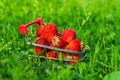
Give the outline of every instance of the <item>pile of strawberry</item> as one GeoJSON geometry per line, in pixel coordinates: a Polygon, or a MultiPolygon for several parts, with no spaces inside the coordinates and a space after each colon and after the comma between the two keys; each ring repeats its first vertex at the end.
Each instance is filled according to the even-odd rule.
{"type": "MultiPolygon", "coordinates": [[[[40,44],[50,46],[59,48],[67,50],[71,50],[73,51],[80,52],[82,49],[82,43],[78,40],[76,39],[76,35],[75,31],[71,29],[68,29],[64,30],[61,34],[58,30],[56,26],[56,25],[50,23],[46,24],[45,25],[41,18],[37,18],[35,21],[31,22],[28,22],[30,23],[24,25],[20,25],[18,28],[20,34],[27,34],[28,32],[27,28],[31,25],[34,24],[38,25],[37,26],[36,32],[36,36],[38,37],[35,43],[38,44],[40,44]]],[[[34,50],[35,51],[37,55],[43,56],[47,56],[49,58],[58,58],[58,53],[57,51],[53,51],[49,49],[45,49],[45,51],[43,48],[39,47],[35,47],[34,50]]],[[[62,54],[62,58],[64,59],[71,60],[79,61],[80,59],[80,58],[79,54],[70,54],[63,52],[59,52],[62,54]]],[[[72,61],[68,61],[68,64],[72,64],[73,63],[72,61]]]]}

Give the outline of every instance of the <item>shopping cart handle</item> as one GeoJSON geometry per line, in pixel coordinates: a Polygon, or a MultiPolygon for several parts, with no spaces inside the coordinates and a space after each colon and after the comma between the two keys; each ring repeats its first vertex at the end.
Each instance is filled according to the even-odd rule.
{"type": "Polygon", "coordinates": [[[67,50],[59,48],[48,46],[40,44],[38,44],[27,41],[26,44],[27,44],[39,47],[45,48],[53,50],[59,51],[67,53],[78,54],[82,54],[84,52],[78,52],[70,50],[67,50]]]}

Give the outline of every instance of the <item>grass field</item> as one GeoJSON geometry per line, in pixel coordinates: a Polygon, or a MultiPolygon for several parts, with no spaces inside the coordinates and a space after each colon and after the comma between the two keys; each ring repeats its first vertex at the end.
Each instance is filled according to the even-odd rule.
{"type": "MultiPolygon", "coordinates": [[[[104,77],[108,74],[113,72],[120,71],[120,0],[0,0],[0,80],[103,80],[104,77]],[[26,36],[21,36],[18,32],[18,27],[20,24],[24,24],[30,21],[34,20],[39,17],[43,18],[44,22],[49,23],[55,23],[58,28],[61,32],[64,29],[71,28],[75,30],[77,34],[77,39],[81,40],[84,44],[86,44],[90,46],[90,51],[87,51],[88,56],[84,61],[74,65],[74,69],[70,69],[71,66],[65,66],[60,63],[54,63],[50,61],[44,62],[39,61],[35,63],[32,62],[30,57],[28,57],[28,54],[33,52],[33,48],[29,46],[24,44],[24,43],[28,36],[34,36],[36,27],[34,26],[29,28],[29,34],[26,36]],[[51,67],[53,66],[58,66],[62,67],[60,69],[52,68],[51,67]]],[[[115,77],[114,80],[116,80],[115,77]]]]}

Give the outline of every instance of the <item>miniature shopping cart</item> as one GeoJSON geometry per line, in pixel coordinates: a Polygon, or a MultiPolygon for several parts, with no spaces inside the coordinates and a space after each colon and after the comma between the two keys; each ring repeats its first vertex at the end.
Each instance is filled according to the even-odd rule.
{"type": "MultiPolygon", "coordinates": [[[[28,38],[30,39],[27,39],[26,43],[24,43],[35,47],[40,47],[46,49],[53,50],[59,52],[63,52],[71,55],[78,54],[80,58],[81,59],[77,61],[75,60],[62,59],[63,62],[69,62],[67,61],[78,62],[83,61],[88,55],[85,53],[88,48],[88,46],[85,46],[83,50],[80,52],[76,52],[71,50],[67,50],[55,47],[45,45],[39,44],[37,44],[33,42],[32,41],[33,38],[28,38]]],[[[30,57],[44,59],[49,59],[57,61],[59,61],[59,59],[57,58],[49,57],[49,58],[46,56],[38,55],[34,55],[33,54],[29,55],[30,57]]]]}
{"type": "MultiPolygon", "coordinates": [[[[64,59],[63,57],[62,61],[65,62],[70,62],[68,61],[74,62],[78,62],[84,60],[87,56],[87,54],[85,54],[86,50],[87,48],[88,50],[88,45],[87,47],[85,46],[81,52],[77,52],[69,50],[67,50],[55,47],[51,46],[50,46],[39,44],[34,43],[36,39],[37,38],[33,37],[28,39],[27,38],[26,44],[31,45],[36,47],[40,47],[44,49],[47,49],[52,50],[58,52],[62,52],[70,55],[75,55],[75,54],[79,55],[80,59],[81,60],[75,60],[65,59],[67,58],[64,59]]],[[[22,34],[27,34],[28,32],[27,27],[33,24],[37,24],[36,23],[39,25],[44,25],[44,23],[43,23],[41,18],[39,18],[34,21],[24,25],[20,25],[18,29],[21,35],[22,34]]],[[[59,61],[59,59],[58,58],[50,57],[48,58],[48,56],[36,55],[29,55],[30,57],[34,57],[35,58],[36,57],[41,59],[49,59],[57,61],[59,61]]],[[[60,54],[62,53],[58,53],[60,54]]]]}

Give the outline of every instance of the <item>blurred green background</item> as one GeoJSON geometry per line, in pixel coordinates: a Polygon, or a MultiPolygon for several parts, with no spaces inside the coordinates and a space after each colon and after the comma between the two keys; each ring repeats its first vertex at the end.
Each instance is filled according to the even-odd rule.
{"type": "Polygon", "coordinates": [[[112,72],[119,71],[120,69],[120,0],[0,0],[0,80],[55,80],[103,80],[104,76],[112,72]],[[26,36],[21,36],[18,32],[18,27],[20,24],[24,24],[34,20],[39,17],[42,18],[45,23],[52,23],[56,25],[60,31],[61,33],[63,29],[71,28],[75,30],[77,35],[77,39],[81,40],[83,43],[89,45],[91,49],[86,53],[89,54],[89,55],[84,62],[80,62],[75,65],[73,70],[70,69],[69,66],[63,67],[63,65],[59,63],[59,64],[51,62],[43,62],[39,61],[34,64],[28,56],[29,54],[33,52],[33,48],[30,47],[24,44],[25,41],[28,36],[34,36],[36,27],[34,26],[29,28],[29,34],[26,36]],[[62,66],[62,68],[58,69],[52,68],[51,70],[51,66],[62,66]]]}

